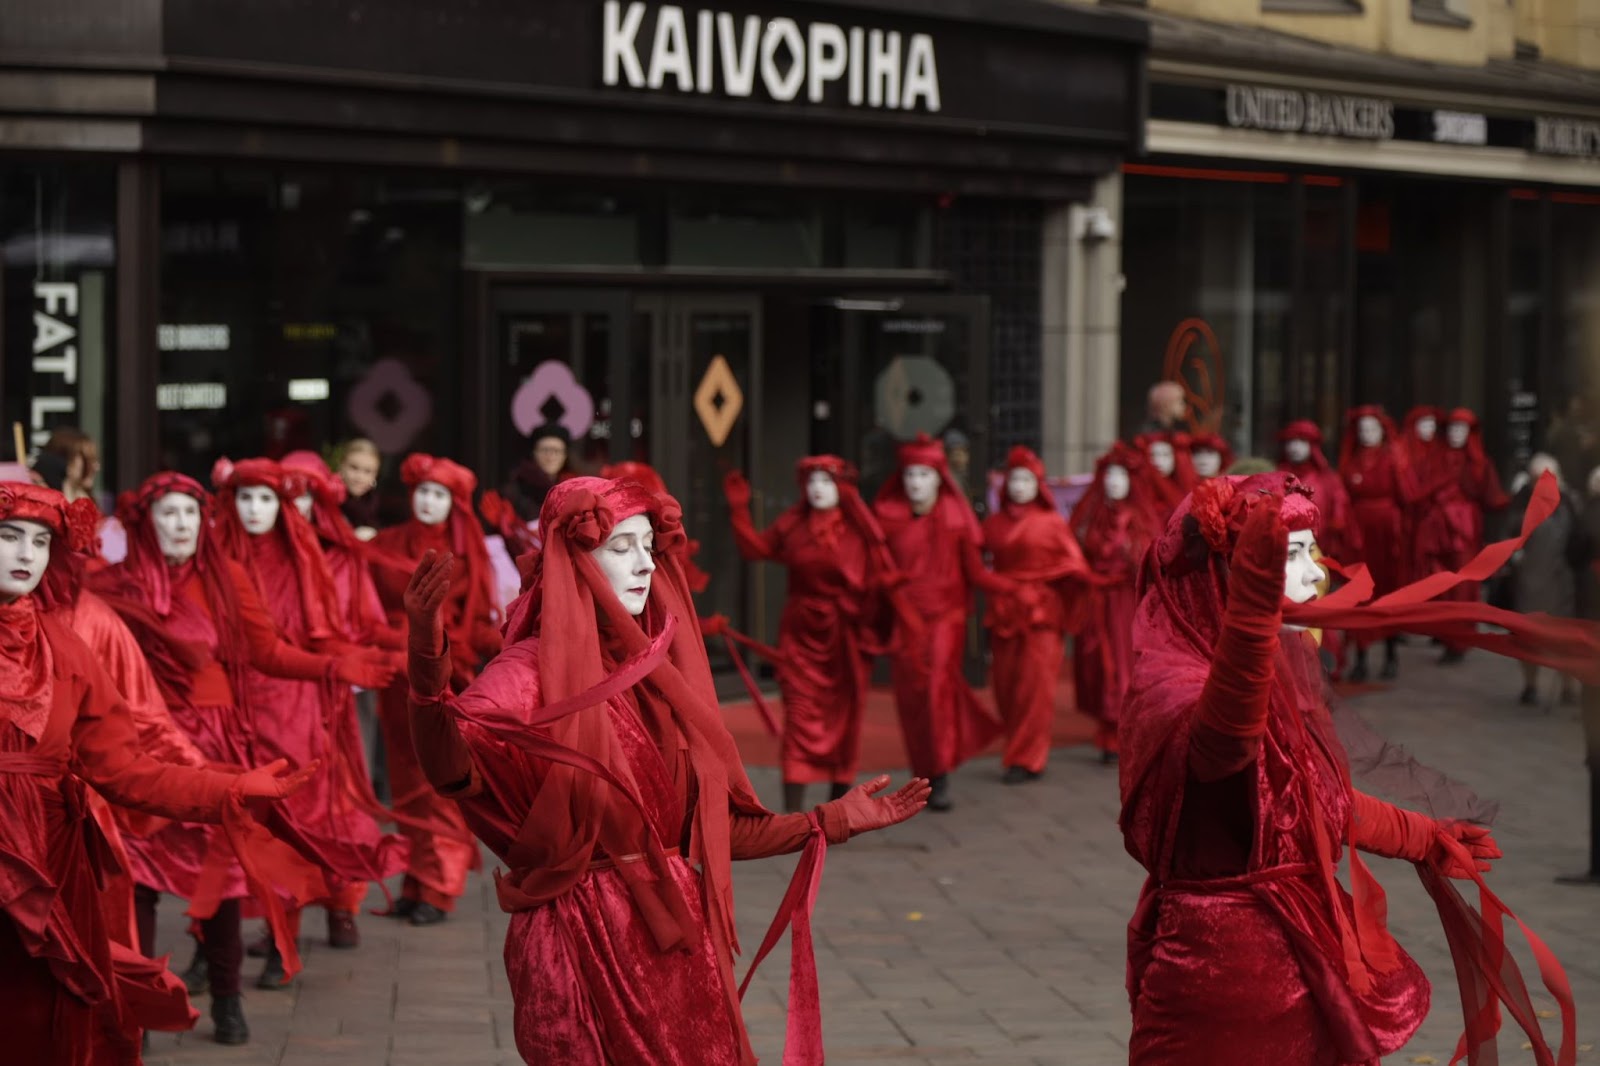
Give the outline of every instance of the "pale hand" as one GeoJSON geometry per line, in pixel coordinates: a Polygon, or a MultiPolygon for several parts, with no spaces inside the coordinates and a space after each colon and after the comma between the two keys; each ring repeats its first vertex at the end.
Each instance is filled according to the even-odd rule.
{"type": "Polygon", "coordinates": [[[851,836],[880,829],[906,821],[924,808],[931,790],[930,782],[924,778],[913,778],[897,790],[886,795],[877,795],[889,786],[891,780],[888,775],[882,775],[850,790],[836,802],[846,818],[846,824],[851,836]]]}

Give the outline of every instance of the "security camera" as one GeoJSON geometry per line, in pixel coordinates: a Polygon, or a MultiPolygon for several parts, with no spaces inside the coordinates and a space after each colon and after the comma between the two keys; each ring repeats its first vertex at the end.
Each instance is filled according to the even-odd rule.
{"type": "Polygon", "coordinates": [[[1114,238],[1117,232],[1117,228],[1109,210],[1103,207],[1094,207],[1086,210],[1083,215],[1080,239],[1087,243],[1099,243],[1114,238]]]}

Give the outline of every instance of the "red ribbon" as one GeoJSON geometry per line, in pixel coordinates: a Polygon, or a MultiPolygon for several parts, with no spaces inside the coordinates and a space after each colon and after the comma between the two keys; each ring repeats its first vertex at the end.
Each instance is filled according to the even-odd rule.
{"type": "Polygon", "coordinates": [[[813,1066],[824,1061],[819,988],[814,951],[811,923],[825,863],[827,842],[815,812],[807,814],[811,832],[784,897],[738,991],[742,1001],[758,967],[776,945],[786,927],[792,929],[790,980],[783,1066],[813,1066]]]}

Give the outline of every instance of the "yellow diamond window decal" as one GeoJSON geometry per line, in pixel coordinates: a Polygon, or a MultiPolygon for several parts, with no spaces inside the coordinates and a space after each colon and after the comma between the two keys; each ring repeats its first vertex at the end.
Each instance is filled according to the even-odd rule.
{"type": "Polygon", "coordinates": [[[694,395],[693,406],[712,444],[719,448],[725,443],[742,410],[743,394],[729,364],[721,354],[713,357],[694,395]]]}

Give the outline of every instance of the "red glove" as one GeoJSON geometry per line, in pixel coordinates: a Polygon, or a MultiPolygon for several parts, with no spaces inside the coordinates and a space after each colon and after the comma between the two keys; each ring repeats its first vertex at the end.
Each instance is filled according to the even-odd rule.
{"type": "Polygon", "coordinates": [[[366,689],[381,689],[388,686],[398,672],[398,667],[387,651],[377,648],[367,648],[335,660],[334,676],[340,681],[366,689]]]}
{"type": "Polygon", "coordinates": [[[851,837],[883,828],[908,820],[924,808],[931,790],[930,782],[924,778],[913,778],[895,792],[882,796],[876,795],[891,784],[889,775],[882,775],[852,789],[839,799],[827,804],[843,815],[851,837]]]}
{"type": "Polygon", "coordinates": [[[404,594],[404,602],[408,623],[407,668],[412,691],[424,699],[436,698],[447,690],[450,675],[451,660],[445,640],[442,611],[454,566],[453,556],[447,552],[442,556],[431,550],[425,554],[413,573],[404,594]]]}
{"type": "Polygon", "coordinates": [[[727,616],[719,613],[706,617],[699,617],[698,621],[703,636],[708,638],[723,635],[728,632],[730,621],[727,616]]]}
{"type": "Polygon", "coordinates": [[[240,798],[274,800],[281,799],[295,792],[307,783],[315,774],[320,764],[317,760],[291,773],[282,772],[288,767],[288,759],[280,758],[266,765],[239,774],[231,788],[232,793],[240,798]]]}
{"type": "Polygon", "coordinates": [[[751,488],[747,478],[737,469],[728,471],[723,480],[724,494],[731,510],[740,511],[748,509],[752,496],[751,488]]]}
{"type": "Polygon", "coordinates": [[[1435,865],[1447,878],[1470,879],[1474,872],[1488,872],[1492,860],[1503,856],[1486,827],[1463,822],[1441,822],[1421,813],[1407,810],[1360,792],[1355,792],[1353,814],[1355,821],[1353,840],[1359,849],[1382,856],[1435,865]],[[1465,861],[1454,848],[1446,846],[1445,839],[1459,843],[1466,854],[1465,861]]]}

